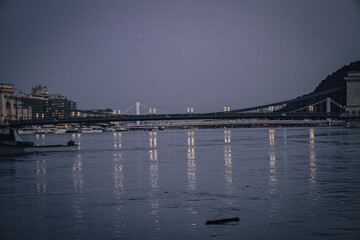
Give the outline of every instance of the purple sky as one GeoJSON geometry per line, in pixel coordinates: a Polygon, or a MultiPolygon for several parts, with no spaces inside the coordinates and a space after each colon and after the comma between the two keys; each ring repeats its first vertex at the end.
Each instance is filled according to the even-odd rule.
{"type": "Polygon", "coordinates": [[[35,84],[47,85],[51,93],[60,93],[77,102],[80,109],[109,108],[125,110],[137,101],[150,106],[171,112],[185,112],[187,107],[194,107],[196,112],[222,111],[225,105],[232,109],[259,105],[292,98],[312,91],[322,79],[344,65],[360,59],[360,0],[264,0],[260,1],[224,0],[95,0],[51,0],[0,0],[0,82],[13,84],[16,89],[29,93],[35,84]]]}

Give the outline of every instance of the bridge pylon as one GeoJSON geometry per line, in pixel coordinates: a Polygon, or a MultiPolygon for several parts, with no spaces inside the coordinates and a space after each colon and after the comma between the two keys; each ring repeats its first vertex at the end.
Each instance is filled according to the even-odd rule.
{"type": "Polygon", "coordinates": [[[326,111],[327,113],[331,113],[331,101],[332,101],[330,97],[329,96],[326,100],[326,111]]]}
{"type": "Polygon", "coordinates": [[[360,72],[350,72],[345,79],[347,88],[346,97],[347,95],[346,102],[346,113],[342,115],[346,120],[348,128],[349,127],[360,128],[360,72]]]}
{"type": "MultiPolygon", "coordinates": [[[[140,115],[140,102],[136,102],[136,115],[140,115]]],[[[140,121],[136,121],[136,125],[139,126],[140,125],[140,121]]]]}

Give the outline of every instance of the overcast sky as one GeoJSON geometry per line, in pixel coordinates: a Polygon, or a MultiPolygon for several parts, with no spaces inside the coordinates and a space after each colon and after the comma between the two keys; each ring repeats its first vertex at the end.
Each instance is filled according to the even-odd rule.
{"type": "Polygon", "coordinates": [[[30,0],[0,0],[0,82],[13,84],[16,89],[29,93],[35,84],[47,85],[51,94],[60,93],[77,102],[80,109],[109,108],[124,110],[137,102],[170,112],[185,112],[187,107],[194,107],[196,112],[222,111],[225,105],[234,109],[290,99],[312,91],[322,79],[344,65],[360,59],[360,0],[354,0],[207,0],[30,0]]]}

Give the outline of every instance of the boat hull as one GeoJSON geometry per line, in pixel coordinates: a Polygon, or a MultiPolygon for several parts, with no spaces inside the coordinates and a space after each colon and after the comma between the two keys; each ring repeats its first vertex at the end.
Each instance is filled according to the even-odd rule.
{"type": "Polygon", "coordinates": [[[4,145],[0,144],[0,155],[3,156],[14,155],[25,154],[25,147],[12,146],[8,145],[4,145]]]}
{"type": "Polygon", "coordinates": [[[38,146],[31,146],[26,147],[20,146],[4,145],[0,145],[0,155],[2,156],[17,155],[35,153],[54,152],[73,151],[77,150],[77,145],[58,145],[38,146]]]}
{"type": "Polygon", "coordinates": [[[73,151],[77,149],[77,145],[52,145],[54,146],[48,145],[50,146],[41,146],[27,147],[23,150],[25,150],[25,153],[32,153],[41,152],[39,153],[46,152],[56,152],[69,151],[73,151]]]}

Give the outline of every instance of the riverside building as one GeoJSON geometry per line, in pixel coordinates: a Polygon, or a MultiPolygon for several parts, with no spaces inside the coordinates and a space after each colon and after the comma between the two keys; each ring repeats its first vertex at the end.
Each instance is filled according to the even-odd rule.
{"type": "Polygon", "coordinates": [[[3,122],[17,120],[30,120],[32,117],[32,108],[29,106],[25,104],[18,98],[14,96],[14,94],[16,90],[13,86],[12,84],[2,83],[0,83],[0,122],[3,122]]]}
{"type": "Polygon", "coordinates": [[[34,87],[33,86],[31,94],[27,95],[23,93],[20,93],[20,98],[22,102],[23,102],[32,108],[32,119],[62,119],[76,117],[78,113],[76,109],[77,107],[77,103],[73,101],[68,99],[62,94],[49,94],[48,88],[45,86],[38,85],[34,87]]]}

